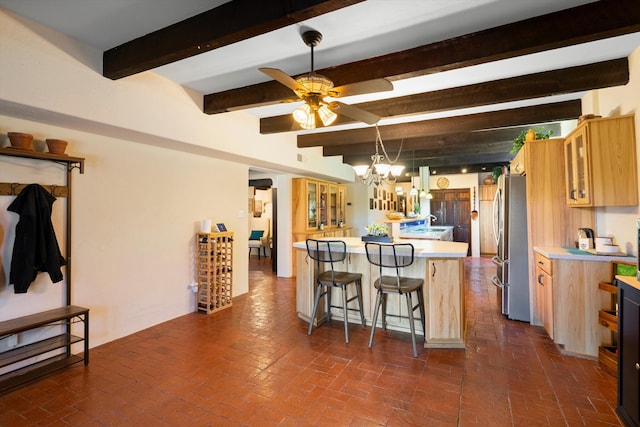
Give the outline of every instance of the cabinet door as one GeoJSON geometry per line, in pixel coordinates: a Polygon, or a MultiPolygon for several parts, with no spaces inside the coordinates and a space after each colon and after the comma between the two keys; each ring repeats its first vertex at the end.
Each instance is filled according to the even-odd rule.
{"type": "Polygon", "coordinates": [[[322,182],[318,182],[318,204],[319,202],[318,211],[318,221],[327,227],[329,224],[329,205],[328,200],[329,194],[329,184],[322,182]]]}
{"type": "Polygon", "coordinates": [[[338,225],[338,189],[337,185],[329,185],[329,221],[330,225],[334,227],[338,225]]]}
{"type": "Polygon", "coordinates": [[[618,400],[619,410],[629,425],[640,425],[640,415],[638,402],[640,398],[640,345],[639,338],[640,332],[639,328],[640,320],[640,292],[624,283],[619,286],[619,301],[621,305],[619,313],[619,357],[618,400]]]}
{"type": "Polygon", "coordinates": [[[589,156],[590,151],[587,136],[587,127],[582,127],[573,134],[571,138],[567,139],[565,143],[566,177],[567,193],[567,203],[574,205],[591,205],[590,169],[589,156]]]}
{"type": "Polygon", "coordinates": [[[426,337],[427,341],[433,340],[438,341],[453,341],[463,339],[464,329],[464,315],[463,294],[460,261],[456,259],[427,259],[428,282],[425,291],[425,298],[427,306],[426,313],[427,317],[426,324],[426,337]]]}
{"type": "Polygon", "coordinates": [[[536,316],[541,324],[544,326],[545,324],[545,289],[544,285],[545,277],[544,278],[545,272],[538,266],[536,266],[536,289],[535,293],[536,297],[536,316]]]}
{"type": "Polygon", "coordinates": [[[554,335],[553,330],[553,279],[549,274],[539,267],[536,267],[536,302],[537,304],[536,311],[544,329],[552,340],[554,335]]]}
{"type": "Polygon", "coordinates": [[[307,205],[307,229],[318,229],[318,183],[315,181],[306,181],[307,205]]]}
{"type": "Polygon", "coordinates": [[[340,224],[340,222],[345,223],[346,221],[346,187],[343,185],[338,185],[338,192],[337,215],[337,219],[340,224]]]}

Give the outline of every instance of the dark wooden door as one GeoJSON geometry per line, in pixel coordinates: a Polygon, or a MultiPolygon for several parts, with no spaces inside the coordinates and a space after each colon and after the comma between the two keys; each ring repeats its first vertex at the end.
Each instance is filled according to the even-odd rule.
{"type": "Polygon", "coordinates": [[[431,190],[433,197],[430,202],[431,214],[437,218],[434,225],[440,225],[453,226],[453,239],[457,242],[464,242],[469,244],[468,254],[470,254],[471,248],[471,219],[470,214],[471,210],[470,189],[449,189],[445,190],[431,190]]]}

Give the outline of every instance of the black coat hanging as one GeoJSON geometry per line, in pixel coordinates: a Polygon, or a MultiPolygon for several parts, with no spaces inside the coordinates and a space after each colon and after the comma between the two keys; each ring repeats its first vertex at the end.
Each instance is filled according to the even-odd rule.
{"type": "Polygon", "coordinates": [[[15,240],[11,262],[10,279],[10,284],[14,284],[14,293],[26,293],[30,285],[35,279],[39,272],[47,272],[53,283],[62,281],[63,277],[60,267],[66,264],[59,247],[51,219],[52,208],[55,197],[38,184],[30,184],[20,193],[7,209],[20,215],[20,219],[16,227],[15,240]]]}

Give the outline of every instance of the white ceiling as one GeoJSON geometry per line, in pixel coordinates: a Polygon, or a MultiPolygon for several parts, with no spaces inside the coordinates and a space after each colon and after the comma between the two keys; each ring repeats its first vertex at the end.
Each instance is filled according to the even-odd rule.
{"type": "MultiPolygon", "coordinates": [[[[364,2],[253,38],[154,69],[158,73],[180,84],[206,94],[265,81],[269,78],[257,70],[263,66],[279,68],[291,75],[305,73],[310,69],[309,49],[300,38],[301,27],[310,27],[323,33],[323,40],[315,50],[316,69],[322,68],[427,44],[591,2],[586,0],[369,0],[364,2]]],[[[224,0],[0,0],[0,6],[102,50],[106,50],[148,33],[220,5],[224,0]]],[[[395,91],[341,99],[348,103],[362,102],[445,88],[628,56],[640,43],[640,32],[630,35],[491,63],[394,82],[395,91]]],[[[505,104],[404,118],[383,119],[382,124],[503,109],[505,104]]],[[[252,114],[261,117],[287,113],[295,108],[291,103],[246,110],[252,114]]],[[[514,107],[579,98],[582,93],[564,96],[510,103],[514,107]]],[[[340,128],[352,128],[360,125],[345,125],[340,128]]]]}

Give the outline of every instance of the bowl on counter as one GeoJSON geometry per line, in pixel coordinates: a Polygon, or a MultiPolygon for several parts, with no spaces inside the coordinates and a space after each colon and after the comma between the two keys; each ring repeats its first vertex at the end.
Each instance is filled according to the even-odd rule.
{"type": "Polygon", "coordinates": [[[386,213],[387,218],[391,220],[400,220],[404,218],[406,216],[401,212],[390,212],[386,213]]]}

